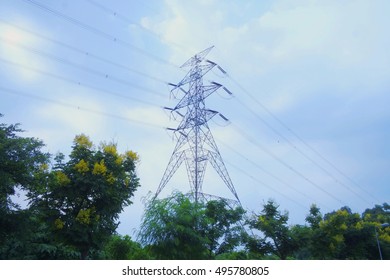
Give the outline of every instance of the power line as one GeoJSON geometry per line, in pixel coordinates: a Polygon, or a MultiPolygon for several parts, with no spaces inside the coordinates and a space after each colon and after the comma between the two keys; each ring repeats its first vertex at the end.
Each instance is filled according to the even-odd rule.
{"type": "Polygon", "coordinates": [[[160,107],[158,105],[148,101],[143,100],[116,92],[104,90],[99,88],[95,86],[90,85],[74,80],[55,74],[44,71],[40,69],[35,68],[18,63],[5,59],[0,57],[0,62],[8,64],[12,66],[21,68],[30,71],[43,75],[51,77],[60,80],[77,85],[83,87],[107,94],[131,100],[153,106],[160,107]]]}
{"type": "MultiPolygon", "coordinates": [[[[114,114],[93,109],[78,106],[70,103],[48,98],[11,89],[0,86],[0,91],[10,94],[25,97],[34,99],[58,105],[80,111],[84,111],[90,113],[104,116],[112,118],[135,123],[140,125],[144,125],[160,129],[164,127],[162,127],[149,122],[141,121],[135,119],[124,117],[114,114]]],[[[294,200],[262,181],[235,165],[229,162],[226,163],[231,166],[248,177],[266,187],[281,195],[303,208],[305,209],[307,208],[295,200],[294,200]]]]}
{"type": "Polygon", "coordinates": [[[226,163],[234,168],[245,175],[250,178],[256,182],[261,184],[263,186],[279,194],[289,200],[298,205],[304,209],[307,210],[307,207],[295,200],[274,188],[250,174],[241,168],[227,161],[226,162],[226,163]]]}
{"type": "MultiPolygon", "coordinates": [[[[116,18],[121,20],[126,23],[129,23],[136,26],[145,32],[152,35],[161,41],[165,41],[164,40],[161,35],[151,30],[132,20],[128,17],[115,10],[112,9],[94,0],[84,0],[88,2],[92,5],[109,14],[114,16],[116,18]]],[[[175,42],[169,41],[168,43],[174,46],[187,53],[185,50],[188,49],[184,46],[175,42]]],[[[145,4],[141,1],[137,3],[140,3],[145,4]]]]}
{"type": "MultiPolygon", "coordinates": [[[[362,191],[378,202],[380,201],[376,198],[343,172],[335,165],[323,156],[310,145],[301,137],[296,133],[279,118],[274,114],[263,104],[258,100],[247,90],[237,81],[230,76],[224,69],[220,69],[230,80],[246,94],[250,97],[252,101],[258,105],[268,114],[292,134],[303,144],[334,169],[342,176],[359,188],[362,191]]],[[[253,114],[263,123],[277,135],[282,138],[296,150],[304,157],[319,168],[330,177],[338,184],[342,185],[342,186],[367,203],[371,203],[362,196],[356,192],[347,185],[341,181],[337,179],[334,175],[307,155],[300,149],[284,136],[274,128],[254,111],[244,103],[238,100],[241,105],[245,107],[253,114]]]]}
{"type": "MultiPolygon", "coordinates": [[[[311,197],[310,197],[305,193],[288,183],[264,168],[257,163],[251,160],[240,152],[235,149],[231,146],[229,145],[225,142],[218,138],[217,139],[219,143],[220,143],[233,152],[263,172],[277,181],[281,184],[297,192],[311,201],[315,201],[316,200],[311,197]]],[[[327,208],[325,205],[321,205],[323,206],[327,208]]]]}
{"type": "Polygon", "coordinates": [[[300,177],[309,183],[313,186],[329,196],[340,203],[344,205],[348,205],[342,201],[331,193],[327,191],[317,184],[311,180],[303,174],[281,159],[273,153],[260,144],[249,135],[243,130],[236,125],[232,124],[237,131],[242,135],[250,142],[274,159],[300,177]]]}
{"type": "Polygon", "coordinates": [[[140,125],[144,125],[152,127],[161,129],[163,127],[148,122],[142,121],[135,119],[129,118],[114,114],[93,109],[89,108],[83,107],[66,102],[61,101],[28,93],[23,92],[8,88],[0,86],[0,90],[9,94],[25,97],[35,99],[42,101],[51,103],[72,109],[85,111],[89,113],[106,116],[107,117],[114,118],[120,120],[132,122],[140,125]]]}
{"type": "Polygon", "coordinates": [[[89,73],[94,75],[99,76],[105,79],[114,81],[134,88],[160,96],[164,96],[164,95],[156,91],[131,83],[126,80],[116,77],[107,73],[101,72],[97,70],[75,63],[69,61],[60,57],[52,55],[37,49],[29,47],[19,43],[11,42],[8,40],[0,37],[0,40],[6,43],[28,51],[37,55],[59,62],[63,64],[68,65],[89,73]]]}
{"type": "Polygon", "coordinates": [[[271,130],[277,135],[285,141],[302,156],[313,164],[317,167],[328,176],[333,179],[336,183],[340,185],[355,195],[363,201],[370,204],[371,203],[358,193],[356,192],[347,185],[342,182],[339,180],[332,174],[317,162],[310,157],[299,148],[295,145],[286,137],[273,127],[257,113],[248,106],[245,104],[240,100],[236,98],[237,101],[244,107],[249,111],[266,126],[271,130]]]}
{"type": "Polygon", "coordinates": [[[259,101],[248,91],[239,83],[228,74],[227,75],[232,81],[234,83],[245,93],[257,104],[273,118],[281,125],[297,138],[297,139],[313,152],[329,165],[335,170],[342,176],[352,183],[372,198],[378,202],[380,201],[358,184],[351,178],[343,172],[335,165],[327,159],[319,152],[310,145],[301,137],[296,133],[279,118],[274,114],[264,105],[259,101]]]}
{"type": "MultiPolygon", "coordinates": [[[[144,125],[152,127],[161,129],[162,127],[153,123],[151,123],[121,116],[114,114],[93,109],[79,106],[70,103],[52,99],[32,94],[22,92],[0,86],[0,90],[9,94],[35,99],[42,101],[51,103],[80,111],[84,111],[90,113],[104,116],[125,121],[127,121],[141,125],[144,125]]],[[[265,187],[283,196],[287,199],[298,205],[306,210],[306,207],[300,203],[293,199],[280,192],[274,188],[245,171],[237,166],[229,162],[226,163],[231,166],[248,177],[264,186],[265,187]]]]}
{"type": "Polygon", "coordinates": [[[32,0],[21,0],[27,3],[35,6],[40,9],[44,11],[52,14],[72,24],[84,29],[101,37],[110,41],[121,45],[133,51],[135,51],[143,55],[151,58],[157,61],[177,68],[178,66],[173,64],[170,62],[157,56],[127,42],[110,34],[96,28],[92,26],[82,22],[59,11],[49,7],[39,2],[32,0]]]}
{"type": "Polygon", "coordinates": [[[164,84],[168,84],[167,82],[161,79],[142,72],[138,70],[131,68],[126,65],[112,61],[97,55],[88,51],[85,51],[81,49],[71,45],[40,34],[39,33],[14,24],[0,18],[0,21],[12,27],[20,30],[24,32],[45,40],[81,54],[111,65],[125,70],[130,72],[150,79],[164,84]]]}

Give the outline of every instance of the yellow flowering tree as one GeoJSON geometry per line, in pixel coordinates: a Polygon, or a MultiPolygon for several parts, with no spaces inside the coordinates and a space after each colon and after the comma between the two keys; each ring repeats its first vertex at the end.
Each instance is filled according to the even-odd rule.
{"type": "Polygon", "coordinates": [[[386,229],[380,226],[390,220],[389,206],[385,203],[382,207],[377,205],[375,208],[366,210],[362,215],[355,213],[348,207],[343,207],[338,210],[325,214],[324,217],[318,215],[319,211],[313,211],[313,207],[306,219],[310,224],[310,228],[306,227],[306,236],[299,238],[307,240],[300,248],[301,252],[306,252],[306,258],[317,259],[378,259],[380,256],[378,250],[378,242],[379,240],[383,254],[386,258],[390,258],[390,240],[386,242],[386,238],[390,236],[386,229]],[[376,238],[376,231],[378,234],[378,240],[376,238]]]}
{"type": "Polygon", "coordinates": [[[122,154],[118,153],[116,144],[108,144],[104,143],[96,147],[86,135],[82,134],[75,137],[68,163],[63,155],[58,155],[53,169],[50,173],[51,179],[47,186],[44,195],[39,196],[37,205],[49,208],[44,211],[50,215],[46,219],[52,223],[53,232],[58,242],[62,242],[77,249],[80,254],[81,258],[91,257],[92,252],[99,250],[107,239],[114,233],[118,225],[118,218],[124,207],[131,204],[131,198],[140,184],[135,169],[139,158],[135,152],[129,151],[122,154]]]}

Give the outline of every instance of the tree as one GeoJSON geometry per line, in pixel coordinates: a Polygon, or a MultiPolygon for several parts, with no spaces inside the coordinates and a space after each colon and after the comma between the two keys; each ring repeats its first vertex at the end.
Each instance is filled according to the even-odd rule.
{"type": "Polygon", "coordinates": [[[311,243],[314,241],[312,237],[312,233],[313,233],[311,228],[305,225],[293,225],[290,229],[291,238],[292,238],[295,245],[295,249],[292,255],[294,259],[306,260],[313,259],[312,252],[312,248],[311,243]]]}
{"type": "Polygon", "coordinates": [[[314,204],[312,204],[310,208],[309,215],[307,215],[305,220],[308,222],[312,229],[316,229],[319,228],[319,225],[323,218],[319,208],[314,204]]]}
{"type": "Polygon", "coordinates": [[[45,175],[40,177],[42,183],[28,194],[31,201],[31,209],[39,213],[41,221],[47,223],[55,238],[56,242],[75,248],[82,258],[93,257],[94,252],[101,250],[103,245],[115,231],[118,225],[118,217],[123,208],[131,204],[131,198],[139,185],[139,181],[136,175],[135,166],[139,159],[137,154],[131,151],[121,154],[117,152],[116,144],[107,144],[103,143],[96,149],[87,136],[82,134],[75,137],[74,143],[68,162],[64,162],[64,155],[60,154],[56,156],[56,162],[52,170],[46,170],[45,175]]]}
{"type": "Polygon", "coordinates": [[[232,252],[237,246],[241,245],[243,236],[246,234],[243,227],[242,220],[245,212],[241,207],[231,208],[225,200],[211,200],[206,203],[205,208],[206,227],[204,233],[207,238],[207,242],[206,246],[209,252],[209,257],[211,258],[216,255],[228,253],[232,252]]]}
{"type": "Polygon", "coordinates": [[[200,203],[192,203],[188,197],[181,193],[177,192],[170,197],[163,199],[155,199],[150,201],[147,205],[140,229],[138,238],[143,246],[149,246],[152,255],[159,259],[207,259],[206,238],[199,233],[201,228],[205,228],[205,220],[201,217],[205,214],[200,203]]]}
{"type": "Polygon", "coordinates": [[[11,125],[0,123],[0,210],[2,215],[12,212],[12,210],[18,209],[18,205],[13,202],[10,197],[16,194],[16,188],[27,190],[36,183],[34,176],[34,174],[38,173],[43,165],[47,164],[49,159],[49,154],[45,153],[41,151],[44,145],[42,141],[34,138],[19,137],[18,134],[24,131],[19,128],[19,124],[11,125]]]}
{"type": "Polygon", "coordinates": [[[383,203],[383,205],[375,205],[374,208],[365,210],[362,215],[363,220],[369,222],[374,222],[382,224],[386,223],[390,223],[390,205],[387,203],[383,203]]]}
{"type": "Polygon", "coordinates": [[[104,247],[104,254],[106,259],[121,260],[134,260],[151,259],[144,248],[142,248],[140,244],[136,242],[131,240],[131,238],[127,235],[123,236],[117,235],[112,235],[109,240],[104,247]]]}
{"type": "Polygon", "coordinates": [[[278,210],[279,206],[273,200],[269,200],[263,207],[263,209],[259,215],[255,215],[249,222],[250,227],[260,231],[264,234],[268,249],[271,248],[271,252],[278,256],[281,259],[285,259],[292,254],[296,246],[290,232],[289,228],[287,224],[288,220],[288,213],[286,212],[282,213],[278,210]]]}
{"type": "Polygon", "coordinates": [[[235,248],[241,244],[243,228],[240,224],[244,211],[241,207],[233,208],[229,208],[227,202],[222,200],[212,200],[208,202],[192,202],[189,197],[181,193],[177,192],[170,197],[163,199],[156,199],[149,202],[146,208],[139,234],[139,239],[142,244],[146,246],[150,246],[151,253],[158,259],[210,259],[214,258],[218,255],[232,252],[235,248]]]}
{"type": "Polygon", "coordinates": [[[21,258],[18,248],[25,247],[26,238],[20,238],[22,234],[26,237],[27,232],[26,229],[30,219],[27,210],[22,210],[19,204],[15,202],[12,198],[20,190],[27,193],[31,188],[35,188],[39,182],[36,179],[36,175],[42,172],[42,168],[47,165],[49,158],[49,154],[42,151],[44,146],[43,142],[35,138],[23,137],[18,135],[24,131],[19,128],[20,124],[7,125],[0,122],[0,259],[21,258]]]}
{"type": "Polygon", "coordinates": [[[324,239],[320,235],[321,233],[319,229],[323,218],[319,208],[313,203],[310,208],[309,213],[305,219],[309,226],[305,225],[293,225],[290,229],[291,235],[297,247],[294,253],[294,258],[299,259],[313,259],[315,254],[314,249],[314,245],[318,248],[324,246],[324,239]]]}
{"type": "Polygon", "coordinates": [[[365,221],[362,216],[356,213],[353,213],[349,207],[343,207],[338,210],[325,214],[323,220],[319,221],[318,226],[311,226],[311,240],[310,245],[312,258],[317,259],[379,259],[378,250],[376,244],[375,231],[374,227],[379,223],[365,221]]]}
{"type": "MultiPolygon", "coordinates": [[[[372,234],[373,230],[378,236],[378,240],[380,244],[381,248],[382,254],[383,259],[390,259],[390,226],[384,227],[381,225],[390,223],[390,206],[388,203],[384,203],[381,205],[376,205],[371,209],[367,209],[363,212],[362,217],[363,221],[370,227],[370,231],[372,234]]],[[[374,256],[378,257],[379,253],[377,252],[374,256]]]]}

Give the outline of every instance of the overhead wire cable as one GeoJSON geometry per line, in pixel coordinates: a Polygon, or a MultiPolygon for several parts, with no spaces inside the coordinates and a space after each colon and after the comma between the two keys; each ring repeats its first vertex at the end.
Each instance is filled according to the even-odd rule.
{"type": "Polygon", "coordinates": [[[264,119],[257,113],[247,105],[240,100],[236,97],[237,102],[241,104],[244,107],[250,112],[267,127],[271,130],[282,139],[286,142],[294,149],[303,157],[307,160],[309,161],[323,172],[328,176],[334,180],[334,182],[340,185],[352,193],[360,199],[366,203],[371,204],[368,200],[345,184],[341,181],[339,180],[331,173],[316,161],[314,160],[294,144],[286,137],[277,130],[272,126],[264,119]]]}
{"type": "Polygon", "coordinates": [[[248,96],[252,99],[251,100],[259,106],[268,114],[293,135],[305,146],[325,162],[330,166],[342,176],[366,194],[376,201],[380,202],[379,200],[364,188],[361,186],[350,177],[342,171],[334,164],[314,148],[310,145],[300,136],[295,132],[263,104],[256,98],[228,73],[225,71],[228,78],[248,96]]]}
{"type": "Polygon", "coordinates": [[[232,167],[245,175],[250,178],[254,181],[261,184],[263,186],[279,194],[287,199],[292,202],[298,205],[304,209],[307,210],[307,206],[306,208],[304,205],[288,196],[285,194],[272,187],[266,183],[262,181],[250,174],[248,172],[234,164],[231,163],[225,160],[226,163],[232,167]]]}
{"type": "Polygon", "coordinates": [[[33,94],[23,92],[8,88],[0,86],[0,91],[10,94],[29,98],[36,99],[42,101],[51,103],[72,109],[79,110],[91,113],[108,117],[131,122],[152,127],[161,129],[162,127],[153,123],[151,123],[131,118],[125,117],[118,115],[102,111],[89,108],[76,105],[70,103],[57,100],[33,94]]]}
{"type": "Polygon", "coordinates": [[[316,188],[343,205],[347,205],[347,204],[328,191],[326,190],[316,183],[300,172],[270,151],[262,145],[257,142],[259,141],[254,140],[249,134],[233,123],[232,124],[233,127],[250,142],[264,152],[284,166],[316,188]]]}
{"type": "MultiPolygon", "coordinates": [[[[230,145],[218,138],[216,138],[218,141],[220,143],[228,149],[245,160],[258,169],[280,183],[281,184],[295,191],[305,197],[311,201],[315,200],[302,191],[296,188],[290,184],[280,178],[257,163],[250,159],[234,148],[230,145]]],[[[328,206],[322,205],[319,206],[326,207],[328,206]]]]}
{"type": "MultiPolygon", "coordinates": [[[[138,23],[121,13],[94,0],[84,0],[102,11],[106,12],[106,13],[115,17],[122,21],[122,22],[129,23],[136,26],[145,32],[152,35],[161,41],[169,44],[176,47],[184,53],[188,54],[190,53],[184,50],[189,49],[185,46],[171,41],[167,41],[159,34],[150,29],[149,29],[138,23]]],[[[144,3],[141,1],[137,3],[144,3]]]]}
{"type": "Polygon", "coordinates": [[[50,42],[61,46],[86,56],[86,57],[90,57],[96,60],[98,60],[116,67],[121,68],[130,72],[150,79],[164,84],[168,84],[169,83],[161,79],[142,72],[138,70],[132,68],[126,65],[112,61],[88,51],[85,51],[81,49],[71,45],[49,37],[38,33],[38,32],[33,31],[12,23],[0,18],[0,22],[2,22],[6,24],[22,31],[26,33],[50,42]]]}
{"type": "Polygon", "coordinates": [[[147,51],[128,42],[114,36],[108,33],[80,21],[80,20],[76,19],[46,5],[34,0],[21,0],[27,3],[35,6],[40,9],[44,11],[52,14],[72,24],[84,29],[101,37],[115,43],[123,46],[129,49],[137,52],[143,55],[153,59],[161,63],[169,65],[178,68],[178,66],[170,62],[147,51]]]}
{"type": "Polygon", "coordinates": [[[81,82],[68,78],[49,72],[33,67],[25,65],[12,61],[5,59],[0,57],[0,62],[16,67],[17,67],[43,75],[57,79],[63,81],[83,87],[107,94],[142,103],[153,106],[160,107],[162,106],[160,106],[151,102],[140,99],[120,93],[99,88],[95,86],[87,84],[88,83],[81,82]]]}
{"type": "MultiPolygon", "coordinates": [[[[343,177],[354,184],[356,186],[362,191],[376,201],[378,202],[380,201],[353,180],[323,156],[311,146],[279,118],[274,114],[263,104],[257,99],[237,81],[225,70],[218,65],[218,69],[224,74],[244,93],[251,98],[251,100],[259,106],[282,126],[286,129],[293,135],[303,144],[329,165],[335,170],[343,177]]],[[[340,180],[335,177],[334,175],[321,165],[310,157],[274,128],[267,122],[256,112],[244,103],[237,99],[237,96],[235,96],[240,104],[246,108],[253,114],[263,123],[275,133],[280,137],[281,137],[304,157],[319,168],[330,177],[338,184],[342,186],[365,202],[371,204],[366,198],[358,193],[340,180]]]]}
{"type": "Polygon", "coordinates": [[[72,62],[65,59],[42,51],[19,43],[14,42],[10,42],[9,40],[0,37],[0,41],[2,41],[6,43],[28,51],[35,54],[61,63],[67,65],[74,67],[81,70],[103,78],[117,82],[128,86],[134,88],[162,97],[166,96],[159,92],[146,88],[142,86],[131,83],[126,80],[116,77],[110,74],[106,73],[87,67],[83,65],[72,62]]]}

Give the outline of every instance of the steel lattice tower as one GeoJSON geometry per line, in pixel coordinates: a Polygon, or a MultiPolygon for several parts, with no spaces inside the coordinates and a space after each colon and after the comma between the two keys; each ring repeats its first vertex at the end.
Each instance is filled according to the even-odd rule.
{"type": "Polygon", "coordinates": [[[161,181],[155,195],[156,198],[183,162],[185,162],[191,190],[196,202],[205,195],[202,191],[202,185],[205,173],[207,162],[209,161],[239,203],[239,199],[221,156],[208,125],[208,121],[217,115],[228,121],[223,115],[214,110],[207,109],[205,105],[205,99],[220,88],[223,88],[228,94],[232,93],[219,83],[213,82],[207,85],[203,83],[203,78],[213,67],[217,66],[221,71],[225,73],[222,68],[215,63],[204,59],[213,47],[211,47],[193,56],[180,67],[183,68],[190,68],[185,77],[177,84],[170,84],[174,88],[170,91],[175,97],[177,93],[185,94],[174,108],[163,107],[181,118],[180,124],[176,129],[172,128],[167,129],[173,131],[177,138],[177,142],[161,181]]]}

